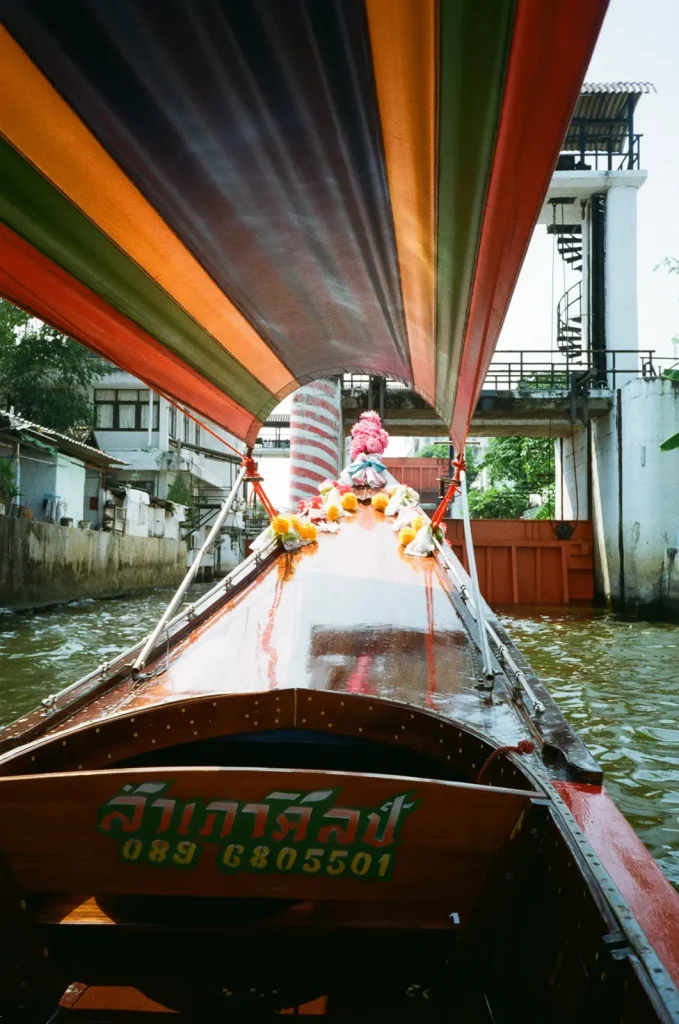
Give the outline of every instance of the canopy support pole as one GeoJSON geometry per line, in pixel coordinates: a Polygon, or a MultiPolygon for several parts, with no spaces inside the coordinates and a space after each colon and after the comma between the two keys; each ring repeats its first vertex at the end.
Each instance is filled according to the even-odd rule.
{"type": "Polygon", "coordinates": [[[466,470],[461,470],[459,474],[462,502],[465,543],[470,576],[476,621],[483,664],[484,679],[492,686],[494,675],[486,628],[486,624],[483,612],[473,542],[469,510],[466,477],[466,470]]]}
{"type": "Polygon", "coordinates": [[[133,665],[133,671],[140,671],[144,666],[149,654],[154,647],[161,633],[181,603],[189,587],[193,581],[204,556],[217,537],[230,511],[236,496],[250,468],[250,460],[246,457],[231,491],[223,503],[221,508],[209,533],[181,583],[133,665]]]}

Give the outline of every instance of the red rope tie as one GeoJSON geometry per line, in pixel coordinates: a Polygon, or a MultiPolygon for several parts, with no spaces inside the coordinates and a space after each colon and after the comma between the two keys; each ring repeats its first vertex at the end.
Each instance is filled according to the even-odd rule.
{"type": "Polygon", "coordinates": [[[463,470],[466,470],[466,463],[463,455],[458,459],[453,460],[451,464],[455,469],[455,473],[444,496],[441,500],[431,519],[431,524],[432,528],[437,528],[440,524],[447,508],[449,504],[453,499],[461,483],[460,475],[463,470]]]}
{"type": "Polygon", "coordinates": [[[241,464],[246,470],[246,481],[252,483],[253,489],[271,520],[277,516],[278,512],[272,504],[262,486],[262,478],[259,474],[257,464],[251,455],[247,454],[243,456],[241,464]]]}
{"type": "Polygon", "coordinates": [[[499,755],[511,753],[524,754],[534,753],[535,745],[531,740],[522,740],[515,746],[504,746],[496,749],[491,753],[482,766],[476,781],[480,785],[484,775],[491,764],[499,755]]]}

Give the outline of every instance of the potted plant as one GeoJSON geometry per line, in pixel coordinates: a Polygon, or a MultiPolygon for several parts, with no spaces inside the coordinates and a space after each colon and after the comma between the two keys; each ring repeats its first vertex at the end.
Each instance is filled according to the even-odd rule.
{"type": "Polygon", "coordinates": [[[8,508],[19,495],[19,490],[16,484],[15,476],[9,459],[4,458],[0,460],[0,515],[5,515],[8,508]]]}

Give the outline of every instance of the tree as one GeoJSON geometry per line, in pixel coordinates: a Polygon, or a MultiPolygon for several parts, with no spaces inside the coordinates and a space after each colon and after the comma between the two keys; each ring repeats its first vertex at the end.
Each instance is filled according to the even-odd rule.
{"type": "Polygon", "coordinates": [[[179,505],[190,507],[193,505],[193,496],[183,474],[177,473],[174,480],[169,486],[167,490],[167,500],[179,505]]]}
{"type": "Polygon", "coordinates": [[[491,487],[483,491],[473,489],[469,491],[469,506],[471,518],[487,519],[502,518],[519,518],[529,505],[529,498],[513,487],[491,487]]]}
{"type": "Polygon", "coordinates": [[[0,403],[7,407],[13,406],[16,412],[26,418],[64,433],[76,425],[93,425],[93,411],[90,392],[92,385],[109,371],[107,365],[74,341],[4,300],[0,300],[0,403]]]}
{"type": "Polygon", "coordinates": [[[554,484],[553,440],[549,438],[507,437],[491,438],[483,463],[483,468],[488,470],[489,480],[492,485],[510,484],[524,492],[540,494],[543,498],[554,484]]]}

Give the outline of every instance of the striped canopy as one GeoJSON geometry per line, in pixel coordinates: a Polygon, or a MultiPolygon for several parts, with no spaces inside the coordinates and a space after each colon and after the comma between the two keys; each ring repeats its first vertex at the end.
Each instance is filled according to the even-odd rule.
{"type": "Polygon", "coordinates": [[[250,443],[277,402],[304,382],[350,370],[393,376],[411,384],[437,411],[457,444],[462,443],[603,17],[607,0],[29,0],[0,0],[0,294],[250,443]]]}

